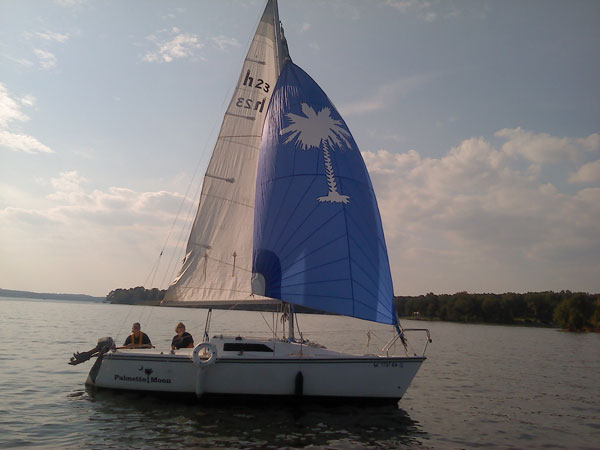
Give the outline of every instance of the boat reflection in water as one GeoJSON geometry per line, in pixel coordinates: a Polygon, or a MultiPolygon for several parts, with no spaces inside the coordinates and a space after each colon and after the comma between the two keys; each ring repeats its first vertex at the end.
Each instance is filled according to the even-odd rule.
{"type": "Polygon", "coordinates": [[[151,442],[154,448],[171,448],[181,446],[221,448],[253,448],[265,446],[291,448],[309,445],[331,448],[365,447],[396,448],[419,445],[426,436],[418,423],[411,419],[407,412],[395,406],[326,405],[322,402],[302,403],[258,400],[249,404],[241,401],[219,402],[213,403],[203,400],[200,406],[198,400],[188,396],[169,400],[163,395],[149,395],[128,391],[97,390],[88,388],[84,398],[95,403],[93,407],[101,417],[111,417],[111,424],[118,423],[119,432],[113,436],[111,429],[113,425],[98,430],[98,435],[90,434],[87,439],[97,444],[103,438],[107,445],[114,444],[125,446],[151,442]]]}

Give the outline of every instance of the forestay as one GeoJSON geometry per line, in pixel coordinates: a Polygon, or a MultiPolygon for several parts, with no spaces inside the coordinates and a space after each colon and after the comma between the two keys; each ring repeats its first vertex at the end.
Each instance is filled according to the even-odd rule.
{"type": "Polygon", "coordinates": [[[199,206],[188,243],[182,269],[167,291],[163,305],[178,305],[185,301],[185,306],[204,305],[214,302],[236,303],[242,301],[256,302],[262,298],[252,295],[252,225],[254,218],[254,203],[257,163],[264,121],[272,94],[284,61],[288,58],[287,49],[281,35],[276,1],[269,0],[261,19],[247,55],[234,93],[224,117],[218,139],[204,178],[199,206]]]}
{"type": "Polygon", "coordinates": [[[256,194],[254,270],[263,276],[263,295],[319,310],[390,324],[396,324],[393,302],[393,289],[386,246],[379,211],[370,179],[360,152],[344,121],[321,88],[301,69],[289,61],[283,69],[272,99],[265,125],[259,163],[256,194]]]}

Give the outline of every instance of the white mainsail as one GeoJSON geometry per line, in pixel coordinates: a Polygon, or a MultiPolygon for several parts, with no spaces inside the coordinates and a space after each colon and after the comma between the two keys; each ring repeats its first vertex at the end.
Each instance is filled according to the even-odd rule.
{"type": "Polygon", "coordinates": [[[252,294],[253,222],[257,167],[264,122],[271,97],[284,62],[288,59],[287,46],[282,36],[276,0],[269,0],[265,9],[246,57],[233,96],[227,109],[213,153],[204,178],[199,206],[187,245],[186,254],[181,271],[168,289],[162,304],[168,306],[209,306],[216,303],[235,304],[242,302],[261,303],[277,301],[252,294]]]}

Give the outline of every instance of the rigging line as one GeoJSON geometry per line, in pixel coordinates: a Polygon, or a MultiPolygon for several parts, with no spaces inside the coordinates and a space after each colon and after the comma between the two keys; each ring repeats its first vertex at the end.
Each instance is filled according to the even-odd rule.
{"type": "MultiPolygon", "coordinates": [[[[175,256],[179,256],[178,260],[181,259],[181,251],[178,251],[175,249],[180,248],[183,238],[184,234],[187,230],[191,230],[193,223],[189,225],[189,221],[191,214],[191,212],[195,205],[200,202],[196,202],[196,198],[198,195],[203,183],[201,183],[197,188],[189,208],[185,219],[181,227],[179,236],[176,243],[175,248],[171,254],[171,259],[170,257],[169,263],[164,273],[160,286],[165,286],[165,281],[168,276],[173,279],[175,268],[176,270],[175,261],[176,261],[175,256]],[[171,268],[173,265],[173,269],[171,268]]],[[[187,249],[183,248],[183,252],[185,253],[187,249]]]]}
{"type": "Polygon", "coordinates": [[[222,309],[217,311],[221,311],[221,313],[215,316],[214,319],[217,319],[223,316],[236,308],[240,303],[238,302],[232,305],[228,308],[222,309]]]}
{"type": "Polygon", "coordinates": [[[167,236],[161,250],[159,257],[159,261],[169,241],[171,234],[178,219],[182,208],[186,200],[191,187],[194,180],[198,172],[202,159],[201,157],[196,166],[189,184],[188,185],[185,193],[180,203],[178,210],[172,223],[167,236]]]}
{"type": "Polygon", "coordinates": [[[371,336],[374,337],[382,343],[384,344],[388,342],[389,339],[383,339],[378,336],[374,331],[370,330],[368,330],[368,333],[371,333],[371,336]]]}
{"type": "Polygon", "coordinates": [[[274,334],[274,330],[273,329],[269,324],[267,320],[265,318],[262,311],[260,311],[260,314],[263,320],[266,324],[269,330],[274,334]]]}
{"type": "MultiPolygon", "coordinates": [[[[176,267],[175,261],[182,259],[182,251],[184,256],[187,250],[187,249],[181,245],[185,235],[188,235],[194,222],[190,223],[190,217],[194,209],[199,207],[199,193],[205,183],[201,182],[197,187],[191,202],[185,219],[181,227],[179,235],[167,267],[165,271],[161,282],[161,286],[165,286],[165,281],[168,276],[173,279],[174,274],[176,267]]],[[[216,122],[213,125],[213,131],[216,126],[216,122]]]]}
{"type": "Polygon", "coordinates": [[[162,251],[158,258],[156,264],[154,271],[153,271],[151,279],[150,278],[149,283],[147,279],[145,282],[149,284],[142,285],[145,286],[152,287],[154,284],[154,282],[162,256],[162,251]]]}
{"type": "MultiPolygon", "coordinates": [[[[146,319],[148,326],[151,322],[151,318],[153,317],[153,313],[157,310],[155,309],[160,306],[160,300],[158,305],[144,305],[147,306],[148,315],[146,319]]],[[[160,297],[160,290],[159,288],[157,295],[157,300],[159,295],[160,297]]]]}
{"type": "Polygon", "coordinates": [[[143,286],[149,286],[148,282],[151,278],[153,282],[153,280],[160,260],[161,255],[162,256],[162,252],[161,254],[158,258],[156,258],[154,263],[151,269],[149,274],[145,280],[143,286]]]}
{"type": "Polygon", "coordinates": [[[149,328],[148,324],[150,323],[150,318],[152,315],[152,310],[150,306],[148,305],[143,305],[143,308],[138,321],[142,326],[142,327],[147,329],[149,328]]]}
{"type": "Polygon", "coordinates": [[[301,340],[301,342],[304,341],[303,334],[300,328],[298,318],[298,314],[294,313],[294,317],[297,330],[301,340]]]}
{"type": "Polygon", "coordinates": [[[113,329],[114,333],[111,333],[116,336],[118,332],[119,334],[122,333],[124,328],[125,328],[125,324],[130,318],[133,308],[134,305],[129,305],[129,308],[127,309],[127,313],[123,315],[123,318],[117,329],[113,329]]]}
{"type": "Polygon", "coordinates": [[[239,205],[249,208],[254,208],[254,205],[251,205],[244,203],[231,199],[215,195],[214,194],[204,193],[204,196],[209,197],[215,198],[222,201],[227,202],[233,203],[239,205]]]}
{"type": "MultiPolygon", "coordinates": [[[[189,183],[179,205],[178,209],[162,247],[156,262],[156,267],[154,275],[152,276],[150,288],[153,283],[159,268],[160,263],[163,254],[167,246],[176,223],[180,216],[181,211],[185,202],[188,198],[188,195],[193,184],[198,174],[200,167],[204,161],[205,157],[205,152],[203,151],[197,163],[189,183]]],[[[159,286],[164,286],[165,276],[163,276],[163,280],[159,286]]],[[[206,150],[208,142],[205,142],[204,149],[206,150]]],[[[165,274],[169,273],[169,267],[168,265],[165,274]]],[[[191,199],[194,205],[195,196],[191,199]]],[[[172,259],[175,252],[173,250],[171,258],[172,259]]],[[[213,132],[215,125],[213,122],[213,132]]]]}

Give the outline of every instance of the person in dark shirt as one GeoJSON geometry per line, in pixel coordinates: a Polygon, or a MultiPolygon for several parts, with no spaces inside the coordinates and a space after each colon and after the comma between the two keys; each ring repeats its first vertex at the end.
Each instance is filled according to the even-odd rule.
{"type": "Polygon", "coordinates": [[[152,348],[151,340],[146,334],[141,331],[141,327],[140,323],[134,323],[132,326],[132,334],[127,337],[124,344],[124,347],[131,348],[152,348]]]}
{"type": "Polygon", "coordinates": [[[181,322],[179,322],[176,327],[175,330],[177,334],[173,338],[171,348],[172,350],[184,348],[193,348],[194,346],[193,336],[185,331],[185,325],[181,322]]]}

